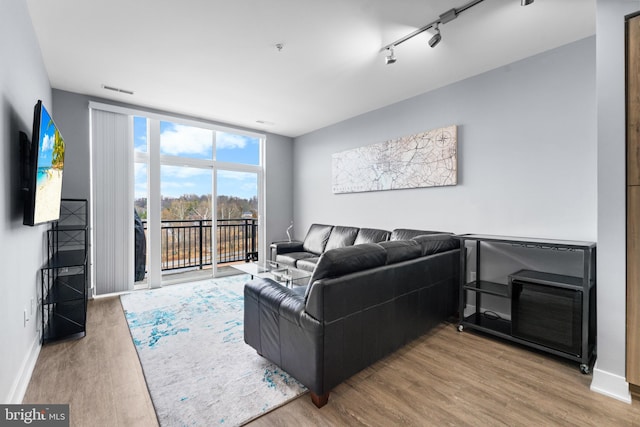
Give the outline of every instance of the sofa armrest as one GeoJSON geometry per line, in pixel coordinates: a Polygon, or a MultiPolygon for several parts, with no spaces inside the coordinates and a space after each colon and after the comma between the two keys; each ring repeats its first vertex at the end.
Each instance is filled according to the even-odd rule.
{"type": "Polygon", "coordinates": [[[285,312],[287,318],[295,317],[304,311],[304,302],[302,297],[293,293],[291,289],[285,287],[270,279],[262,278],[257,278],[245,284],[244,291],[244,334],[245,342],[255,348],[258,353],[279,364],[280,360],[274,360],[269,355],[279,353],[280,336],[279,329],[281,311],[285,312]]]}
{"type": "Polygon", "coordinates": [[[254,348],[258,353],[280,367],[313,391],[320,394],[324,393],[322,386],[322,378],[323,336],[324,332],[323,325],[306,312],[303,296],[295,293],[292,289],[285,287],[270,279],[258,278],[245,284],[244,335],[245,342],[254,348]]]}
{"type": "Polygon", "coordinates": [[[272,260],[276,261],[275,260],[275,255],[293,252],[303,252],[303,242],[296,240],[290,241],[292,242],[286,241],[276,242],[272,242],[270,246],[271,250],[272,260]]]}
{"type": "Polygon", "coordinates": [[[293,318],[299,315],[305,309],[303,296],[296,293],[290,288],[286,287],[271,279],[267,278],[257,278],[245,284],[244,292],[245,300],[258,301],[263,308],[285,316],[288,318],[293,318]]]}

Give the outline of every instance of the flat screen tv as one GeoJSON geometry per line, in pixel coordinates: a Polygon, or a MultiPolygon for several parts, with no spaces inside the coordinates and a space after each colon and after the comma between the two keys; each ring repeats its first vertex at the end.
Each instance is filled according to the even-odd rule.
{"type": "MultiPolygon", "coordinates": [[[[24,152],[25,184],[24,218],[23,223],[32,226],[58,220],[60,215],[60,210],[62,190],[62,179],[64,166],[65,144],[57,126],[40,99],[34,107],[33,131],[31,142],[23,141],[24,152]]],[[[27,137],[22,135],[23,140],[27,137]]]]}

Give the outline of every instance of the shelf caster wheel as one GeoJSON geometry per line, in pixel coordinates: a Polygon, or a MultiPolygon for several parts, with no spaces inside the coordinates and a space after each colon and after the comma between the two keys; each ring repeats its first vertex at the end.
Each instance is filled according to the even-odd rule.
{"type": "Polygon", "coordinates": [[[461,332],[464,330],[464,326],[461,324],[459,324],[457,328],[458,331],[461,332]]]}
{"type": "Polygon", "coordinates": [[[588,364],[582,364],[581,363],[580,368],[581,373],[586,375],[590,373],[590,369],[588,364]]]}

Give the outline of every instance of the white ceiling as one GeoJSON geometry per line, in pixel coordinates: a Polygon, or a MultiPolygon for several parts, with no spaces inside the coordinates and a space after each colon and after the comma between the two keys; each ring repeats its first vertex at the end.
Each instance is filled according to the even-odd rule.
{"type": "Polygon", "coordinates": [[[397,64],[386,65],[381,47],[431,22],[447,10],[465,5],[467,0],[162,0],[27,0],[52,88],[85,94],[294,137],[579,39],[595,34],[595,0],[538,0],[523,8],[518,0],[486,0],[463,13],[453,21],[441,26],[442,42],[433,49],[428,46],[429,32],[418,36],[396,48],[397,64]],[[104,90],[102,84],[133,91],[133,95],[104,90]],[[284,45],[280,52],[275,46],[279,43],[284,45]]]}

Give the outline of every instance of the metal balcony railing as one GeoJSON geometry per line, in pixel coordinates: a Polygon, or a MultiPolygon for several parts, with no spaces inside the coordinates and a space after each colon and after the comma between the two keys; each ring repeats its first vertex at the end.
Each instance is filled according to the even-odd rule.
{"type": "MultiPolygon", "coordinates": [[[[190,268],[200,268],[212,265],[212,220],[162,220],[161,225],[161,250],[162,254],[161,267],[162,271],[190,268]]],[[[216,227],[217,251],[217,264],[221,264],[239,261],[256,260],[258,251],[258,219],[218,219],[216,227]]],[[[142,221],[146,232],[147,226],[146,221],[142,221]]]]}

